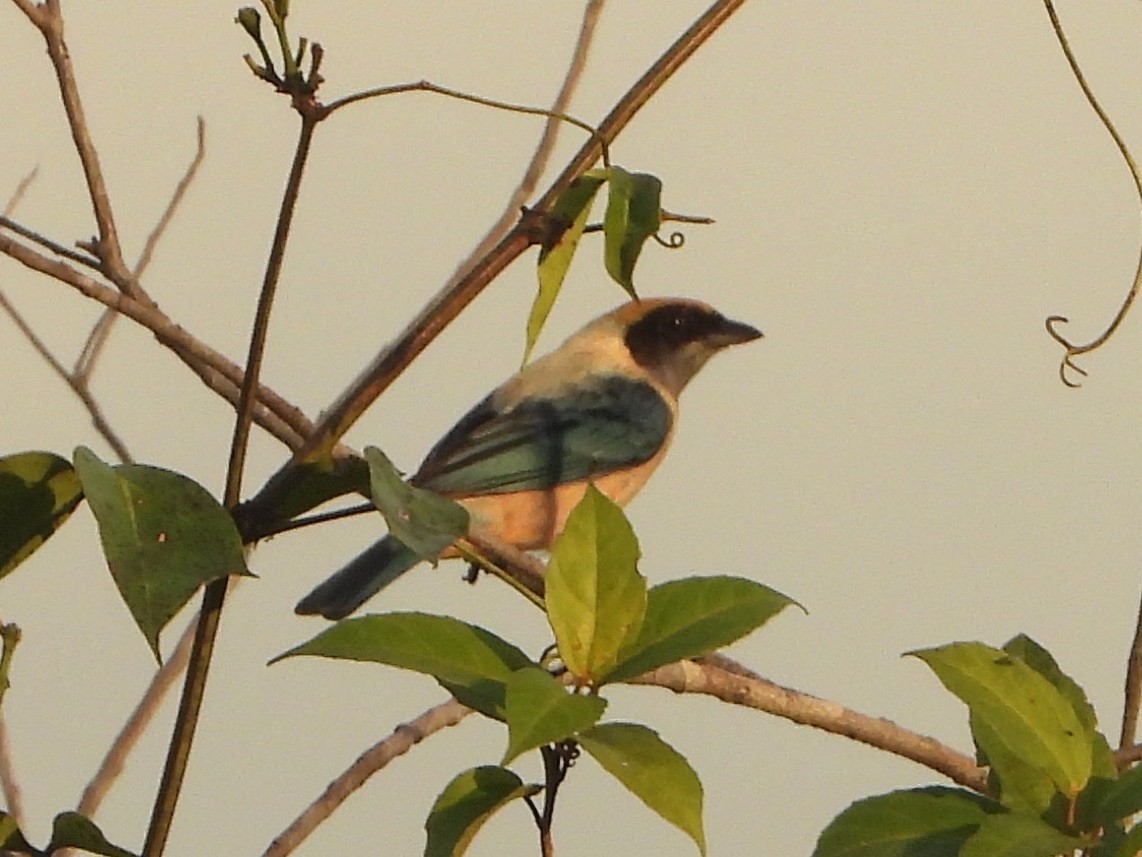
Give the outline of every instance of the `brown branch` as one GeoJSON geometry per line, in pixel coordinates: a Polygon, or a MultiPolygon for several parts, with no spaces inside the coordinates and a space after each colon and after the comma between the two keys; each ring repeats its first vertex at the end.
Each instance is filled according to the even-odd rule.
{"type": "Polygon", "coordinates": [[[481,257],[485,256],[507,232],[518,218],[521,208],[534,192],[539,179],[547,167],[562,125],[558,115],[565,113],[582,77],[597,23],[606,0],[589,0],[585,7],[579,33],[564,80],[552,104],[542,135],[517,187],[510,197],[501,215],[469,254],[457,267],[442,290],[447,291],[455,287],[481,257]]]}
{"type": "MultiPolygon", "coordinates": [[[[232,404],[236,403],[243,372],[237,365],[175,323],[153,303],[139,301],[104,285],[59,260],[46,257],[0,231],[0,252],[28,267],[72,287],[81,294],[121,313],[151,331],[159,342],[168,347],[212,389],[232,404]]],[[[259,425],[292,449],[297,449],[312,430],[312,424],[303,413],[271,389],[262,384],[259,393],[259,405],[254,416],[259,425]]]]}
{"type": "Polygon", "coordinates": [[[1142,706],[1142,606],[1140,606],[1138,619],[1128,658],[1124,690],[1124,703],[1119,742],[1120,749],[1133,745],[1136,738],[1140,704],[1142,706]]]}
{"type": "MultiPolygon", "coordinates": [[[[694,693],[712,696],[728,703],[748,707],[864,743],[921,764],[965,787],[987,795],[987,770],[976,765],[973,759],[929,737],[915,733],[888,720],[861,714],[838,704],[769,682],[735,661],[717,654],[698,661],[679,661],[632,680],[631,684],[661,687],[679,693],[694,693]]],[[[472,711],[453,699],[421,714],[366,751],[349,767],[275,839],[261,857],[287,857],[358,788],[383,767],[431,735],[456,724],[472,711]]]]}
{"type": "Polygon", "coordinates": [[[390,735],[367,750],[326,788],[322,795],[307,807],[267,848],[261,857],[283,857],[291,853],[355,791],[363,785],[373,774],[429,736],[457,724],[474,711],[453,699],[430,709],[411,721],[397,727],[390,735]]]}
{"type": "Polygon", "coordinates": [[[43,36],[56,77],[73,142],[82,167],[99,234],[92,249],[101,261],[103,273],[120,288],[133,293],[133,280],[124,262],[109,196],[97,152],[89,132],[69,52],[64,39],[64,23],[59,0],[49,0],[37,6],[18,0],[17,5],[43,36]]]}
{"type": "Polygon", "coordinates": [[[163,703],[169,690],[185,669],[194,635],[196,616],[183,632],[173,652],[156,672],[139,702],[115,738],[104,757],[99,768],[84,790],[76,810],[87,817],[92,818],[112,785],[122,771],[126,758],[133,750],[148,725],[163,703]]]}
{"type": "Polygon", "coordinates": [[[293,460],[273,477],[251,503],[263,509],[272,510],[278,499],[290,487],[296,472],[293,465],[337,441],[407,366],[480,294],[487,285],[541,236],[542,219],[560,193],[584,170],[596,161],[603,150],[600,140],[611,141],[688,58],[743,4],[745,0],[717,0],[688,30],[679,37],[621,99],[597,128],[598,134],[583,145],[531,210],[484,256],[456,282],[444,288],[421,310],[394,342],[387,346],[323,414],[310,438],[295,454],[293,460]]]}
{"type": "MultiPolygon", "coordinates": [[[[197,120],[196,152],[170,197],[167,204],[147,239],[131,273],[137,282],[148,268],[158,244],[172,221],[205,158],[205,121],[200,115],[197,120]]],[[[117,313],[107,309],[93,328],[72,371],[86,383],[118,317],[117,313]]]]}
{"type": "Polygon", "coordinates": [[[755,709],[859,741],[921,764],[961,785],[987,794],[987,773],[970,757],[952,749],[929,737],[912,732],[886,719],[870,717],[835,703],[775,684],[759,677],[753,677],[743,669],[727,669],[721,665],[682,660],[635,679],[631,683],[655,685],[681,693],[696,693],[713,696],[726,702],[755,709]]]}

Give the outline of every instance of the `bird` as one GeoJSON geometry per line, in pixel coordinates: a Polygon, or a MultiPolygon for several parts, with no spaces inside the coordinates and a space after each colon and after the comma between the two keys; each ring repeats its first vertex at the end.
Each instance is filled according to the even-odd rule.
{"type": "MultiPolygon", "coordinates": [[[[476,404],[431,449],[409,483],[458,501],[470,514],[470,529],[486,532],[524,551],[549,548],[590,483],[620,507],[632,499],[663,460],[675,433],[680,392],[716,352],[762,337],[760,329],[728,318],[706,303],[688,298],[652,298],[630,301],[588,323],[555,350],[531,362],[476,404]]],[[[422,560],[391,534],[375,543],[311,591],[296,606],[295,613],[343,619],[422,560]]],[[[441,557],[459,555],[450,548],[441,557]]]]}

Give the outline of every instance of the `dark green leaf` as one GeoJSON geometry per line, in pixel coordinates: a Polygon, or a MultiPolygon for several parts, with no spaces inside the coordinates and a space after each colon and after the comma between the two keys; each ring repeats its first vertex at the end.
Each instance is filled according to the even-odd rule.
{"type": "Polygon", "coordinates": [[[638,635],[646,610],[646,581],[637,571],[639,552],[637,540],[620,508],[591,485],[571,514],[553,546],[546,576],[546,605],[561,659],[580,684],[594,684],[613,668],[620,649],[638,635]]]}
{"type": "Polygon", "coordinates": [[[82,489],[74,470],[67,460],[48,452],[25,452],[0,458],[0,579],[5,576],[31,554],[61,526],[82,499],[82,489]]]}
{"type": "Polygon", "coordinates": [[[1118,846],[1117,850],[1113,852],[1114,857],[1136,857],[1142,850],[1142,823],[1133,827],[1118,846]]]}
{"type": "Polygon", "coordinates": [[[953,857],[988,815],[1000,811],[997,804],[965,790],[940,787],[930,787],[898,791],[861,800],[852,804],[833,820],[820,835],[812,857],[953,857]]]}
{"type": "Polygon", "coordinates": [[[558,295],[590,214],[591,205],[601,184],[606,181],[606,171],[592,170],[578,177],[557,197],[548,216],[563,229],[553,243],[545,243],[540,252],[538,262],[538,291],[528,319],[526,343],[523,362],[526,363],[558,295]]]}
{"type": "Polygon", "coordinates": [[[646,239],[658,232],[661,221],[661,181],[651,174],[631,173],[619,167],[612,166],[609,170],[609,186],[608,203],[604,221],[605,267],[610,276],[633,297],[638,299],[633,283],[633,270],[646,239]]]}
{"type": "Polygon", "coordinates": [[[704,856],[706,849],[702,818],[703,790],[697,775],[684,757],[661,739],[656,732],[644,726],[626,723],[606,723],[581,732],[578,739],[581,745],[600,765],[657,814],[686,833],[696,844],[704,856]]]}
{"type": "Polygon", "coordinates": [[[1006,813],[989,816],[983,820],[978,829],[959,852],[960,857],[1055,857],[1059,855],[1069,855],[1089,844],[1087,841],[1066,835],[1034,816],[1017,813],[1006,813]]]}
{"type": "Polygon", "coordinates": [[[426,821],[427,843],[424,857],[460,857],[466,850],[478,830],[494,812],[513,800],[533,795],[542,790],[539,786],[525,784],[511,771],[495,766],[483,766],[464,771],[450,782],[436,800],[426,821]]]}
{"type": "Polygon", "coordinates": [[[1092,809],[1093,820],[1101,824],[1108,824],[1128,817],[1142,811],[1142,765],[1137,765],[1122,774],[1120,778],[1109,783],[1092,809]]]}
{"type": "Polygon", "coordinates": [[[450,617],[415,613],[392,613],[346,619],[331,626],[312,639],[278,656],[271,663],[290,657],[304,655],[381,663],[433,676],[463,703],[497,719],[504,719],[505,684],[515,671],[532,663],[522,651],[491,632],[450,617]]]}
{"type": "Polygon", "coordinates": [[[364,454],[369,465],[373,501],[386,520],[391,534],[422,558],[435,564],[441,552],[467,533],[469,516],[463,507],[451,500],[427,490],[417,488],[403,481],[401,475],[383,453],[377,447],[366,447],[364,454]]]}
{"type": "Polygon", "coordinates": [[[606,681],[621,681],[683,658],[700,656],[730,644],[759,627],[787,606],[796,602],[768,587],[743,578],[717,576],[701,578],[695,577],[668,582],[651,588],[648,593],[646,615],[637,638],[619,654],[619,662],[606,677],[606,681]]]}
{"type": "Polygon", "coordinates": [[[234,574],[247,574],[241,539],[230,515],[204,488],[183,475],[168,470],[137,464],[109,466],[82,446],[75,451],[75,467],[98,526],[107,564],[126,604],[157,658],[159,632],[203,584],[234,574]]]}
{"type": "Polygon", "coordinates": [[[982,723],[987,729],[986,735],[977,732],[977,740],[993,765],[1001,754],[1015,757],[1040,771],[1066,796],[1076,796],[1091,777],[1093,748],[1090,734],[1080,721],[1071,704],[1051,683],[1017,657],[979,643],[956,643],[945,646],[910,653],[925,661],[949,690],[967,704],[976,724],[982,723]],[[985,742],[994,739],[1001,741],[1004,747],[997,750],[985,742]]]}
{"type": "Polygon", "coordinates": [[[35,849],[27,842],[12,816],[6,812],[0,811],[0,851],[8,851],[20,853],[37,853],[35,849]]]}
{"type": "Polygon", "coordinates": [[[76,848],[105,857],[135,857],[132,853],[107,841],[100,829],[90,820],[76,812],[62,812],[54,818],[51,842],[46,850],[48,854],[63,848],[76,848]]]}
{"type": "Polygon", "coordinates": [[[515,672],[507,682],[506,705],[506,718],[509,730],[509,744],[501,763],[505,765],[523,753],[541,746],[561,741],[597,722],[606,707],[606,701],[596,696],[571,693],[545,670],[537,667],[526,667],[515,672]]]}
{"type": "MultiPolygon", "coordinates": [[[[326,453],[315,454],[315,457],[295,465],[291,477],[283,482],[284,492],[277,496],[272,510],[263,513],[264,517],[255,522],[253,529],[259,534],[270,530],[275,525],[288,521],[340,496],[353,493],[359,494],[364,498],[370,498],[370,476],[368,466],[364,459],[356,455],[334,458],[326,453]]],[[[240,507],[244,510],[255,503],[240,507]]]]}

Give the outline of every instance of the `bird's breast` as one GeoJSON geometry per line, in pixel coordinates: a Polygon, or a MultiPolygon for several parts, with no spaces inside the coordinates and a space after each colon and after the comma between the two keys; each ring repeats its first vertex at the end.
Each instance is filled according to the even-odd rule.
{"type": "MultiPolygon", "coordinates": [[[[581,480],[558,485],[549,489],[470,497],[460,500],[472,517],[471,525],[474,531],[482,530],[523,550],[547,548],[562,530],[571,511],[584,495],[588,481],[581,480]]],[[[618,505],[623,506],[636,494],[657,467],[666,452],[665,445],[656,455],[639,465],[596,477],[591,480],[598,490],[618,505]]]]}

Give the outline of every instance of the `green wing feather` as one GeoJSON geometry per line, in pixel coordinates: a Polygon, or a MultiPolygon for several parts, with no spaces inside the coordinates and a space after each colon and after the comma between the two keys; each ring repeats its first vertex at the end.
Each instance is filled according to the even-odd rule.
{"type": "Polygon", "coordinates": [[[672,411],[660,393],[649,384],[616,375],[593,376],[588,384],[554,398],[526,398],[505,411],[497,409],[491,395],[474,407],[429,453],[413,480],[418,485],[443,494],[459,497],[551,488],[559,484],[598,477],[651,459],[668,437],[672,422],[672,411]]]}

